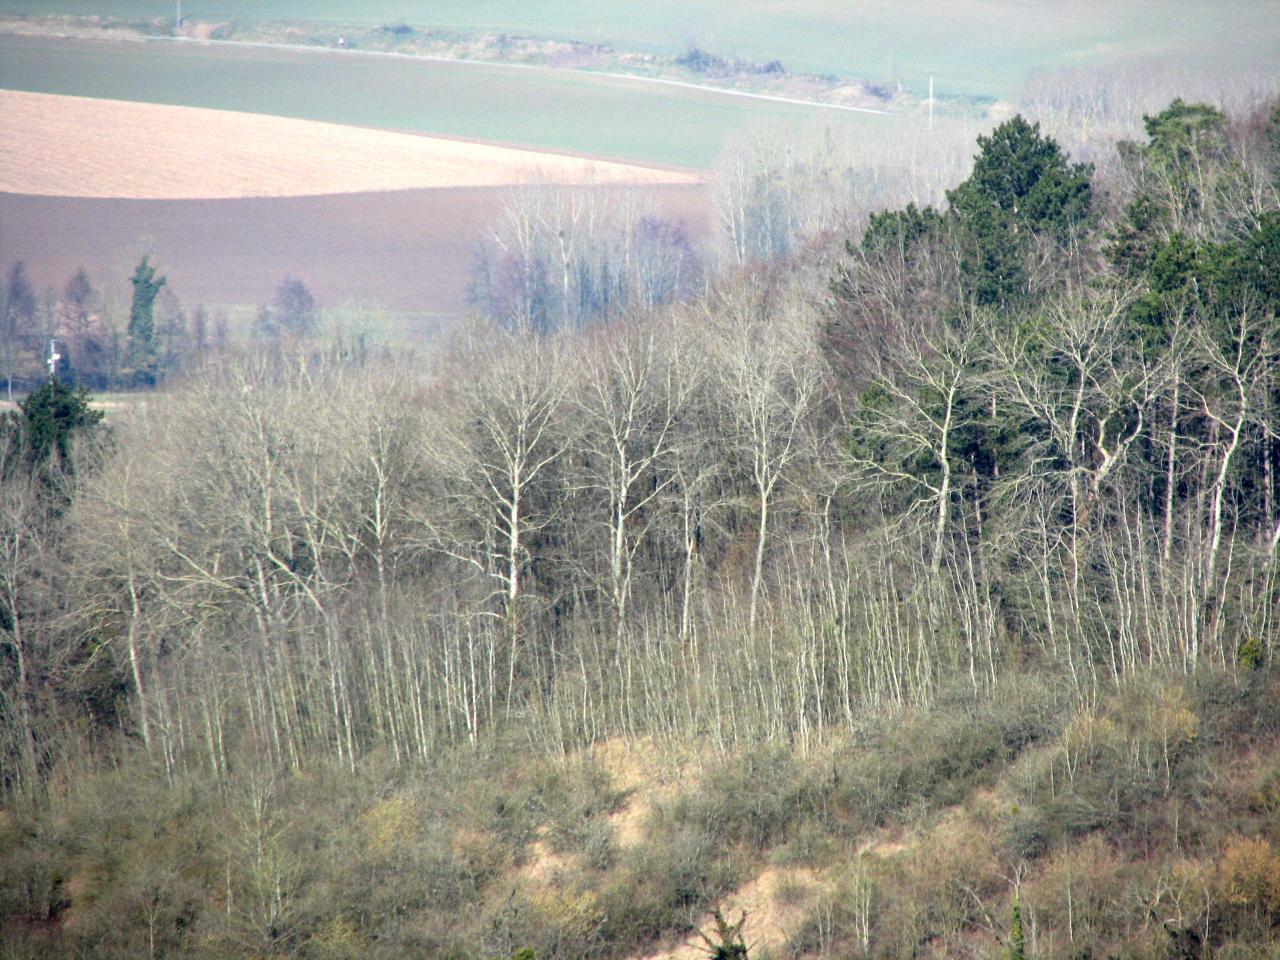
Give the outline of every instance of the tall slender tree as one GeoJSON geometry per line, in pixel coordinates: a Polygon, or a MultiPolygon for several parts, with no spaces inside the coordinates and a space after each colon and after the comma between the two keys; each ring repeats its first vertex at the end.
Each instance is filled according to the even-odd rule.
{"type": "Polygon", "coordinates": [[[131,279],[133,293],[128,330],[127,365],[131,384],[135,386],[149,386],[155,384],[159,352],[154,319],[154,302],[166,282],[166,277],[156,277],[156,268],[149,264],[149,257],[144,256],[131,279]]]}

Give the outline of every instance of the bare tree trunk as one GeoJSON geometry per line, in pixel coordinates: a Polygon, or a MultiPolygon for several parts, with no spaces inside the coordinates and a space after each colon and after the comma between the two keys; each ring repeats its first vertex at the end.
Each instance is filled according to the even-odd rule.
{"type": "Polygon", "coordinates": [[[138,701],[140,727],[145,747],[149,751],[152,745],[150,723],[150,710],[143,678],[139,648],[138,626],[141,615],[141,608],[138,597],[136,583],[131,571],[129,578],[130,615],[127,633],[127,642],[131,673],[138,701]]]}
{"type": "MultiPolygon", "coordinates": [[[[18,703],[20,712],[21,736],[23,759],[26,766],[27,786],[32,786],[37,782],[39,775],[34,727],[34,713],[32,709],[32,687],[21,624],[16,607],[11,605],[13,624],[11,642],[15,652],[18,676],[18,703]]],[[[11,595],[10,600],[16,599],[11,595]]]]}
{"type": "Polygon", "coordinates": [[[1174,507],[1176,495],[1176,471],[1178,442],[1178,419],[1181,389],[1181,380],[1175,369],[1170,415],[1168,440],[1169,446],[1165,475],[1166,484],[1164,510],[1164,535],[1162,556],[1165,563],[1170,561],[1172,552],[1174,517],[1174,507]]]}
{"type": "Polygon", "coordinates": [[[761,486],[759,490],[757,538],[752,578],[750,589],[748,631],[754,634],[757,618],[758,598],[763,575],[763,565],[769,515],[769,507],[772,491],[772,484],[761,486]]]}

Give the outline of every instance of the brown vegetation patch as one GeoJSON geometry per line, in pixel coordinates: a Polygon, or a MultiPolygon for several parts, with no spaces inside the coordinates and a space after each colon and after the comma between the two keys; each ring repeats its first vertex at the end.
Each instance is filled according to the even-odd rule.
{"type": "MultiPolygon", "coordinates": [[[[721,900],[718,906],[724,918],[734,923],[745,914],[743,937],[752,955],[782,956],[789,940],[801,927],[815,898],[824,888],[821,878],[812,870],[805,868],[785,868],[768,866],[752,880],[721,900]]],[[[706,957],[709,952],[699,932],[714,940],[715,926],[713,915],[708,913],[699,920],[698,932],[682,942],[648,954],[643,960],[695,960],[706,957]]]]}
{"type": "Polygon", "coordinates": [[[474,187],[550,183],[611,185],[696,182],[690,174],[623,163],[382,130],[227,111],[0,90],[0,192],[54,196],[169,199],[292,196],[439,187],[474,187]]]}
{"type": "Polygon", "coordinates": [[[673,798],[681,789],[678,761],[673,764],[659,748],[646,741],[627,741],[621,738],[612,738],[594,746],[592,756],[609,774],[616,788],[629,794],[625,805],[609,817],[616,845],[624,849],[636,846],[645,840],[645,828],[656,803],[673,798]]]}
{"type": "Polygon", "coordinates": [[[562,877],[570,873],[574,868],[574,859],[571,855],[554,850],[545,838],[541,837],[531,843],[528,849],[528,858],[519,872],[520,876],[532,890],[557,885],[562,877]]]}

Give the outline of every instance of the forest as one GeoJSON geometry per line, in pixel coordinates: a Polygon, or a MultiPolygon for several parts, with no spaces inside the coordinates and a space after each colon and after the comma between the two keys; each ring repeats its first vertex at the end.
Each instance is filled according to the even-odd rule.
{"type": "MultiPolygon", "coordinates": [[[[718,200],[729,253],[713,264],[674,224],[614,215],[575,233],[595,212],[561,196],[554,219],[531,193],[512,200],[505,239],[476,267],[476,316],[413,362],[316,333],[316,305],[302,282],[287,279],[244,343],[201,314],[180,361],[166,358],[154,311],[164,278],[144,259],[113,367],[120,385],[156,389],[105,420],[73,382],[48,379],[0,424],[0,957],[647,957],[665,949],[734,957],[1264,958],[1280,953],[1280,276],[1280,101],[1235,111],[1174,99],[1095,168],[1019,114],[967,145],[973,163],[938,190],[892,204],[851,223],[823,203],[823,171],[789,159],[809,193],[767,190],[771,169],[739,163],[718,200]]],[[[5,323],[38,310],[10,270],[5,323]]],[[[86,280],[46,309],[90,313],[86,280]]]]}

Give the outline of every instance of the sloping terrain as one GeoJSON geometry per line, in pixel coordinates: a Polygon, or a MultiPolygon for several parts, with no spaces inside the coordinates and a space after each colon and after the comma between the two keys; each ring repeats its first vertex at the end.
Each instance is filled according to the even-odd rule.
{"type": "Polygon", "coordinates": [[[0,88],[229,110],[447,136],[631,161],[703,168],[712,165],[727,140],[754,124],[830,122],[872,131],[892,127],[897,118],[756,100],[719,91],[650,83],[636,79],[543,68],[455,62],[304,47],[100,40],[73,40],[0,34],[0,88]]]}
{"type": "MultiPolygon", "coordinates": [[[[290,273],[305,280],[322,304],[373,303],[392,309],[456,312],[464,307],[468,278],[478,244],[498,219],[510,187],[471,187],[352,193],[297,197],[257,197],[205,200],[100,199],[0,193],[0,264],[24,261],[37,287],[61,287],[81,265],[103,284],[122,284],[143,254],[151,254],[184,304],[251,304],[268,302],[281,278],[290,273]]],[[[710,214],[709,189],[703,185],[582,188],[635,191],[660,215],[684,222],[694,236],[705,233],[710,214]]]]}
{"type": "Polygon", "coordinates": [[[6,91],[0,91],[0,263],[24,262],[38,285],[59,288],[81,265],[107,287],[127,276],[142,255],[152,254],[183,301],[228,304],[265,303],[284,274],[302,276],[325,304],[374,303],[393,309],[453,312],[464,308],[468,276],[478,244],[495,222],[512,187],[548,183],[588,190],[639,191],[655,211],[701,233],[707,220],[708,188],[686,172],[390,131],[228,111],[6,91]]]}
{"type": "Polygon", "coordinates": [[[171,199],[287,196],[442,187],[469,187],[548,183],[601,184],[694,182],[688,174],[586,158],[334,124],[247,113],[0,90],[0,192],[58,196],[171,199]]]}
{"type": "MultiPolygon", "coordinates": [[[[1273,0],[1241,0],[1218,4],[1184,0],[1136,0],[1123,4],[1081,0],[1067,4],[1041,0],[957,0],[944,4],[915,0],[808,0],[804,4],[743,0],[653,0],[644,4],[623,0],[516,2],[512,0],[374,0],[356,5],[335,0],[203,0],[183,5],[187,17],[204,21],[297,20],[431,27],[461,31],[540,36],[679,54],[690,45],[765,62],[777,58],[790,70],[902,82],[922,93],[932,72],[946,91],[1010,97],[1030,72],[1082,63],[1099,63],[1135,55],[1165,60],[1190,60],[1209,68],[1264,61],[1274,53],[1280,28],[1273,0]]],[[[116,17],[163,24],[174,8],[141,0],[0,0],[0,12],[116,17]]]]}

